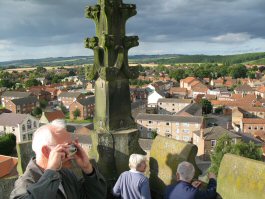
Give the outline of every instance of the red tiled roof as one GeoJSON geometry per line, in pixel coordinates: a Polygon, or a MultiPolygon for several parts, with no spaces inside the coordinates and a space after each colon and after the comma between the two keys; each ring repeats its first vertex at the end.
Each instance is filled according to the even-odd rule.
{"type": "Polygon", "coordinates": [[[17,175],[16,167],[18,160],[18,158],[16,158],[8,156],[0,155],[0,178],[8,176],[9,177],[17,175]]]}
{"type": "Polygon", "coordinates": [[[247,124],[264,124],[265,123],[265,119],[259,118],[243,118],[242,121],[242,123],[247,124]]]}
{"type": "Polygon", "coordinates": [[[188,77],[184,79],[181,80],[185,83],[190,83],[195,80],[197,79],[194,77],[188,77]]]}
{"type": "Polygon", "coordinates": [[[44,114],[48,121],[51,122],[56,119],[64,119],[65,117],[64,113],[62,111],[58,110],[51,112],[45,112],[44,114]]]}
{"type": "Polygon", "coordinates": [[[187,92],[187,89],[186,88],[176,87],[172,87],[171,89],[170,87],[170,92],[187,92]]]}

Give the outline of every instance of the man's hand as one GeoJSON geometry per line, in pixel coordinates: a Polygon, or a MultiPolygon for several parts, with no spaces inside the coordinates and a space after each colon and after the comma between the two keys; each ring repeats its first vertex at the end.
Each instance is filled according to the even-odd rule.
{"type": "Polygon", "coordinates": [[[66,144],[59,144],[53,148],[50,152],[49,154],[47,167],[46,169],[56,170],[60,170],[62,166],[62,162],[65,161],[66,161],[70,158],[66,158],[68,153],[68,148],[70,147],[66,144]]]}
{"type": "Polygon", "coordinates": [[[77,152],[74,156],[77,163],[81,168],[82,169],[84,173],[89,174],[91,174],[93,172],[93,168],[87,155],[83,148],[82,148],[78,142],[78,140],[76,140],[73,142],[74,144],[77,148],[77,152]]]}
{"type": "Polygon", "coordinates": [[[192,182],[192,186],[196,188],[197,188],[203,183],[200,181],[196,180],[192,182]]]}
{"type": "Polygon", "coordinates": [[[214,173],[210,172],[209,174],[208,172],[208,178],[211,179],[211,178],[216,180],[216,175],[214,173]]]}

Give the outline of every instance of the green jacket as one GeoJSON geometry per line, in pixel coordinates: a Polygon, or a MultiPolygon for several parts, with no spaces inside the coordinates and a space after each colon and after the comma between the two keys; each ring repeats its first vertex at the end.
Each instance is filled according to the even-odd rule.
{"type": "Polygon", "coordinates": [[[47,170],[43,173],[32,158],[32,160],[29,163],[25,172],[15,183],[15,186],[12,192],[11,191],[10,199],[66,199],[63,193],[59,188],[60,182],[61,182],[68,199],[105,199],[107,192],[107,186],[105,181],[101,174],[96,170],[90,175],[83,173],[83,178],[78,180],[72,171],[68,169],[62,169],[58,172],[53,170],[47,170]]]}

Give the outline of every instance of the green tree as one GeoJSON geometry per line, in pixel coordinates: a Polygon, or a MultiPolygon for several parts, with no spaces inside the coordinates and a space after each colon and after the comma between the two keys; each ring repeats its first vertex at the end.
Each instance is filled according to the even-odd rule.
{"type": "Polygon", "coordinates": [[[213,172],[217,174],[220,166],[221,161],[224,155],[224,154],[229,153],[257,160],[262,160],[262,151],[260,147],[256,145],[252,142],[246,143],[240,141],[239,143],[234,144],[233,140],[226,134],[218,139],[217,143],[211,155],[211,165],[209,169],[209,171],[213,172]]]}
{"type": "Polygon", "coordinates": [[[239,64],[241,65],[234,65],[230,67],[229,72],[230,76],[233,76],[231,77],[235,79],[240,78],[245,78],[247,75],[247,68],[243,65],[239,64]]]}
{"type": "Polygon", "coordinates": [[[45,109],[47,107],[48,103],[48,101],[44,99],[42,99],[38,102],[40,103],[40,107],[43,109],[45,109]]]}
{"type": "Polygon", "coordinates": [[[204,114],[208,114],[212,112],[212,107],[213,109],[212,105],[210,101],[206,99],[201,99],[200,103],[202,106],[202,113],[204,114]]]}
{"type": "Polygon", "coordinates": [[[16,84],[12,81],[8,79],[4,79],[0,80],[0,87],[13,88],[15,85],[16,84]]]}
{"type": "Polygon", "coordinates": [[[9,133],[9,134],[4,135],[0,137],[0,154],[5,155],[11,155],[16,145],[16,137],[13,133],[9,133]]]}
{"type": "Polygon", "coordinates": [[[28,88],[34,86],[42,85],[41,84],[41,82],[35,79],[30,79],[25,82],[25,87],[28,88]]]}
{"type": "Polygon", "coordinates": [[[35,116],[40,116],[42,113],[42,109],[39,107],[35,107],[32,111],[32,115],[35,116]]]}
{"type": "Polygon", "coordinates": [[[66,107],[62,104],[60,106],[61,111],[65,114],[69,112],[68,111],[66,107]]]}
{"type": "Polygon", "coordinates": [[[72,113],[73,113],[74,119],[75,119],[81,115],[81,113],[80,109],[76,108],[72,113]]]}

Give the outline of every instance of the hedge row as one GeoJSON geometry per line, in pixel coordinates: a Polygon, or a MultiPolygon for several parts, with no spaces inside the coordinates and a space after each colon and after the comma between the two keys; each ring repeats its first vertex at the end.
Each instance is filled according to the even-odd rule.
{"type": "Polygon", "coordinates": [[[13,151],[15,146],[16,146],[16,136],[12,133],[8,134],[7,134],[0,137],[0,154],[3,155],[8,155],[12,154],[13,151]]]}

